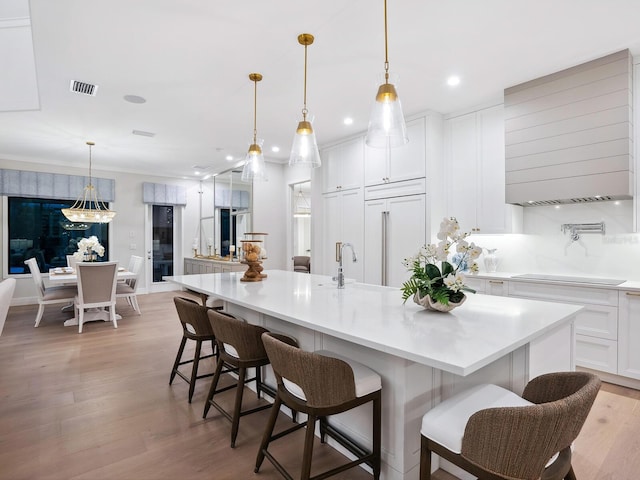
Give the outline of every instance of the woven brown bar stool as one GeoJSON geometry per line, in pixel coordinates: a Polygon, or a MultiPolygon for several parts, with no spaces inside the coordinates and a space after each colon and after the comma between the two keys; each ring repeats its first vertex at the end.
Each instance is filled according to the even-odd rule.
{"type": "Polygon", "coordinates": [[[521,397],[510,391],[495,385],[480,385],[464,391],[442,402],[424,415],[421,430],[421,449],[420,480],[431,479],[431,456],[432,452],[479,478],[490,480],[575,480],[571,462],[571,445],[580,432],[598,392],[601,382],[597,376],[586,372],[558,372],[539,376],[528,383],[521,397]]]}
{"type": "Polygon", "coordinates": [[[174,297],[174,301],[183,330],[183,335],[177,355],[171,372],[169,384],[171,385],[176,375],[177,375],[189,384],[188,402],[191,403],[196,381],[196,380],[213,376],[213,373],[201,375],[197,375],[200,360],[213,357],[217,355],[217,350],[215,342],[215,336],[207,314],[207,308],[190,299],[181,297],[174,297]],[[182,356],[187,340],[192,340],[196,342],[195,353],[193,358],[188,360],[182,361],[182,356]],[[212,354],[201,356],[201,351],[202,343],[206,341],[211,341],[212,349],[212,354]],[[179,367],[189,363],[193,363],[190,378],[179,371],[179,367]]]}
{"type": "MultiPolygon", "coordinates": [[[[219,359],[206,401],[203,414],[205,419],[209,410],[212,405],[232,423],[231,438],[231,447],[234,448],[239,428],[240,417],[269,408],[272,404],[267,404],[242,411],[244,384],[255,381],[257,398],[261,398],[262,392],[274,397],[275,393],[262,382],[261,367],[268,365],[269,361],[262,342],[261,335],[268,330],[260,326],[250,324],[242,319],[220,311],[209,310],[208,315],[215,335],[219,353],[219,359]],[[213,399],[216,394],[232,389],[237,388],[233,413],[229,414],[223,407],[213,399]],[[218,389],[218,385],[221,375],[229,371],[237,372],[237,383],[218,389]],[[247,368],[255,368],[255,377],[246,378],[247,368]]],[[[298,345],[293,338],[284,335],[277,335],[281,340],[293,345],[298,345]]]]}
{"type": "Polygon", "coordinates": [[[265,456],[287,480],[294,479],[268,450],[270,443],[306,426],[305,440],[302,458],[301,480],[323,479],[364,463],[372,467],[374,479],[379,480],[381,464],[381,378],[376,372],[361,364],[327,351],[307,352],[284,343],[271,334],[267,333],[263,335],[263,342],[278,382],[278,387],[270,418],[257,456],[255,470],[257,474],[265,456]],[[372,435],[372,449],[366,449],[344,435],[327,422],[327,416],[342,413],[369,402],[373,402],[372,435]],[[320,420],[320,440],[324,443],[328,435],[355,455],[356,459],[312,477],[311,472],[315,425],[320,420]],[[296,411],[308,414],[308,421],[273,435],[273,430],[282,404],[296,411]]]}

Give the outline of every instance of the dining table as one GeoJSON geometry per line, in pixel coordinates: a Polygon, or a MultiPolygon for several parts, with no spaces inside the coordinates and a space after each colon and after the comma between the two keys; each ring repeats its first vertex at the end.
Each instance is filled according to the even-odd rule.
{"type": "MultiPolygon", "coordinates": [[[[52,286],[67,285],[77,285],[78,280],[77,273],[72,267],[58,267],[49,269],[49,283],[52,286]]],[[[109,313],[105,309],[88,309],[85,314],[84,322],[95,321],[110,321],[109,313]]],[[[119,267],[117,274],[117,281],[122,281],[136,277],[135,273],[129,271],[123,267],[119,267]]],[[[69,319],[64,322],[64,326],[77,326],[79,321],[74,317],[69,319]]],[[[62,311],[73,311],[73,304],[62,307],[62,311]]],[[[119,320],[123,317],[116,313],[116,319],[119,320]]]]}

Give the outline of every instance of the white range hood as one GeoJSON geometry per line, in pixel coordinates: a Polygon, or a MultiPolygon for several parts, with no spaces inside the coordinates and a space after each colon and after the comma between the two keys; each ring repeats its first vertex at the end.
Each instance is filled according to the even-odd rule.
{"type": "Polygon", "coordinates": [[[627,49],[568,69],[506,89],[505,100],[506,203],[527,206],[607,201],[633,198],[632,83],[632,57],[627,49]]]}

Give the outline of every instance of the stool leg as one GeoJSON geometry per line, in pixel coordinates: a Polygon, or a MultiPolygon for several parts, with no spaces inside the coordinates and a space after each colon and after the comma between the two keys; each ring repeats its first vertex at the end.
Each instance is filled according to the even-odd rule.
{"type": "Polygon", "coordinates": [[[574,472],[572,466],[571,466],[566,476],[565,475],[565,480],[576,480],[576,477],[574,472]]]}
{"type": "Polygon", "coordinates": [[[374,480],[379,480],[381,471],[381,396],[380,392],[373,402],[373,432],[372,436],[374,460],[373,461],[373,472],[374,480]]]}
{"type": "Polygon", "coordinates": [[[261,367],[256,365],[255,369],[256,387],[257,398],[260,399],[261,397],[261,388],[262,384],[261,375],[261,367]]]}
{"type": "Polygon", "coordinates": [[[195,354],[193,363],[189,391],[189,403],[191,403],[197,377],[197,373],[198,369],[201,352],[202,341],[197,339],[196,344],[195,354]]]}
{"type": "Polygon", "coordinates": [[[221,374],[224,365],[224,361],[220,358],[218,361],[216,369],[212,381],[207,398],[205,402],[205,406],[203,414],[203,418],[207,418],[206,417],[211,406],[211,402],[216,390],[221,374]]]}
{"type": "Polygon", "coordinates": [[[310,476],[313,450],[313,444],[315,436],[314,432],[315,430],[316,416],[309,414],[308,417],[306,429],[301,475],[301,480],[309,480],[310,476]]]}
{"type": "Polygon", "coordinates": [[[277,393],[272,406],[270,417],[266,426],[256,460],[256,464],[254,472],[258,473],[260,467],[265,457],[265,453],[268,448],[276,422],[282,402],[278,394],[277,393]]]}
{"type": "Polygon", "coordinates": [[[428,445],[428,441],[426,437],[421,436],[421,442],[420,465],[420,473],[419,480],[431,480],[431,452],[428,445]]]}
{"type": "Polygon", "coordinates": [[[170,381],[169,384],[171,385],[173,380],[175,377],[183,352],[186,342],[187,338],[183,336],[174,364],[170,377],[170,381]]]}
{"type": "Polygon", "coordinates": [[[231,447],[235,449],[235,443],[238,433],[241,410],[242,401],[244,388],[244,383],[246,375],[246,368],[240,367],[238,371],[238,376],[237,387],[234,410],[233,415],[232,421],[231,442],[231,447]]]}

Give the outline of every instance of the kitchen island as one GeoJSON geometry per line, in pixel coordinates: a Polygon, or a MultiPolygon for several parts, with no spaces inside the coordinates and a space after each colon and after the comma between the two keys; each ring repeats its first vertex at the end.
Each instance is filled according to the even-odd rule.
{"type": "MultiPolygon", "coordinates": [[[[548,371],[574,370],[574,340],[573,321],[581,306],[472,294],[463,305],[449,313],[429,312],[410,302],[402,304],[400,289],[350,282],[342,290],[327,276],[272,270],[262,282],[249,283],[241,282],[242,272],[164,277],[169,281],[196,292],[215,296],[224,301],[226,310],[243,317],[249,322],[295,336],[304,350],[329,349],[350,357],[371,367],[381,375],[383,383],[383,455],[382,478],[388,480],[417,479],[420,447],[420,420],[423,414],[442,400],[471,385],[488,382],[495,383],[520,393],[529,379],[548,371]]],[[[369,446],[370,415],[357,409],[336,419],[340,427],[361,443],[369,446]]]]}

